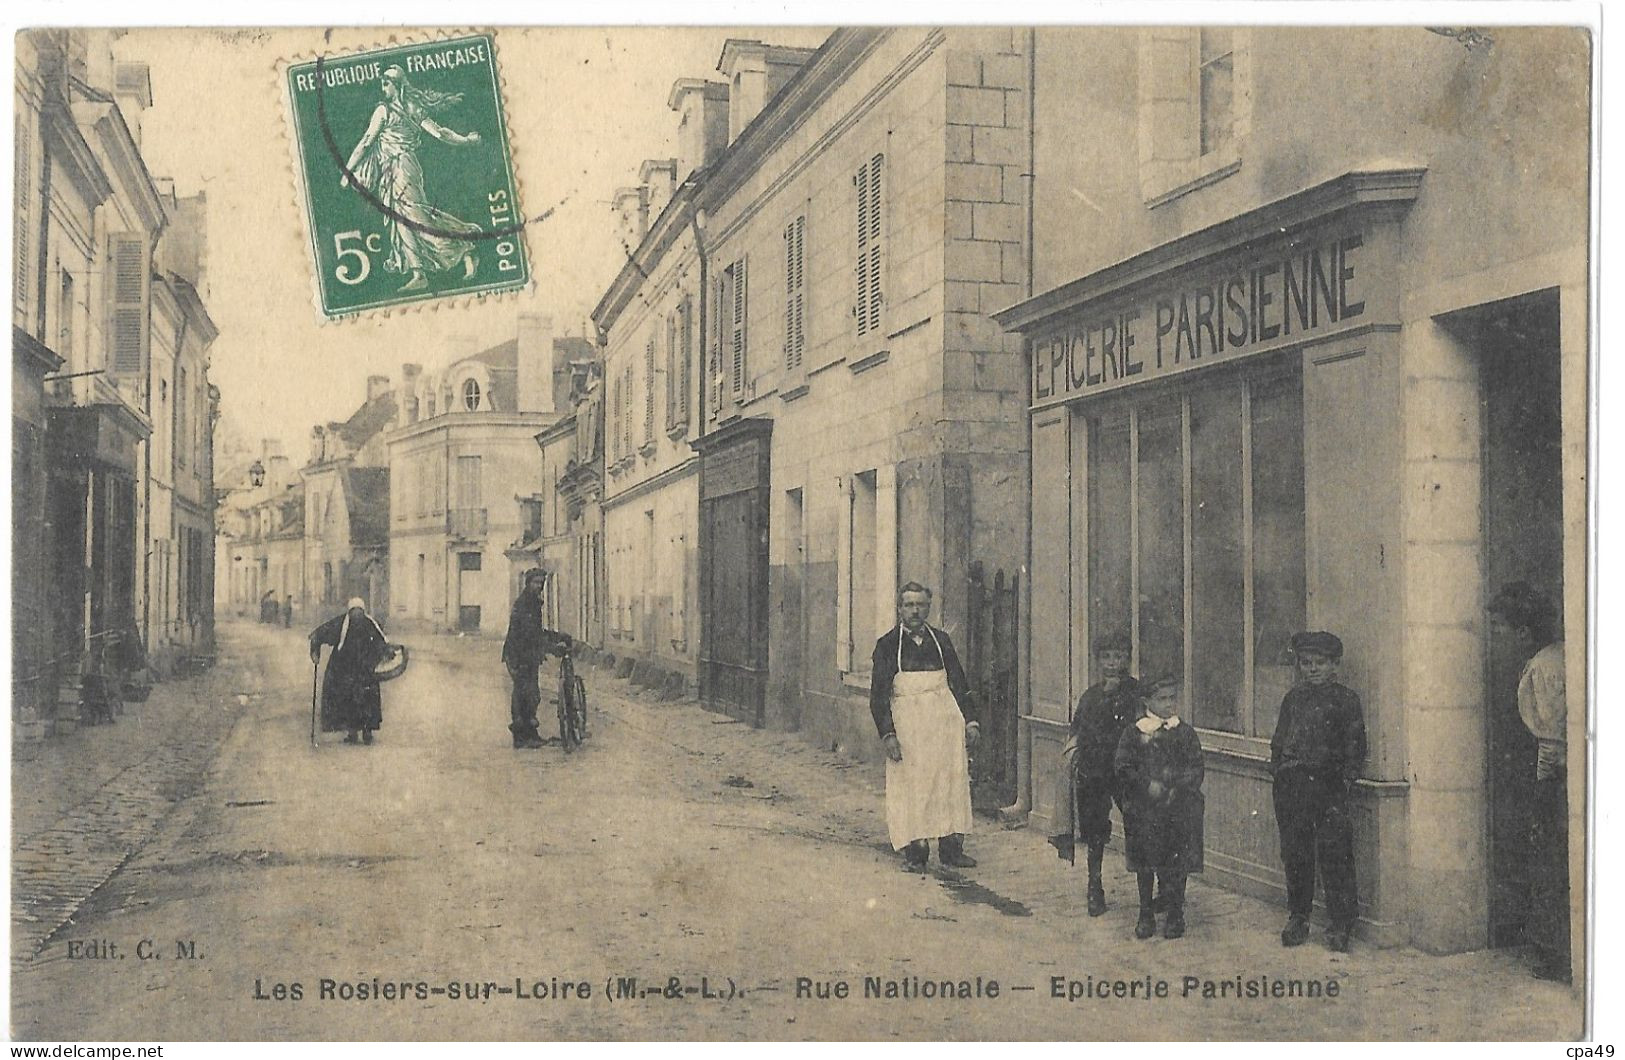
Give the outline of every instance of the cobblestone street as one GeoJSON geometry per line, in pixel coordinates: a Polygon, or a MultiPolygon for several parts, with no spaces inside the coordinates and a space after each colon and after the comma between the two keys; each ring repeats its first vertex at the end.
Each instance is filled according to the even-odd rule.
{"type": "Polygon", "coordinates": [[[1061,864],[1040,835],[986,821],[967,846],[980,866],[915,878],[900,872],[884,838],[881,774],[786,735],[751,730],[688,703],[654,703],[597,669],[587,673],[594,735],[581,753],[509,748],[505,678],[492,639],[417,638],[408,674],[384,687],[384,726],[373,748],[308,743],[310,670],[300,634],[239,623],[222,630],[222,663],[209,676],[165,685],[113,727],[87,730],[14,767],[13,1036],[27,1039],[988,1038],[1407,1038],[1562,1039],[1579,1033],[1579,1001],[1563,988],[1528,978],[1520,954],[1498,950],[1437,958],[1409,949],[1332,954],[1318,943],[1283,952],[1277,908],[1193,881],[1185,940],[1134,941],[1132,883],[1111,851],[1107,916],[1084,915],[1083,870],[1061,864]],[[1335,999],[1208,1000],[1181,996],[1184,976],[1215,980],[1296,979],[1338,984],[1335,999]],[[1170,980],[1169,999],[1053,999],[1050,980],[1170,980]],[[888,981],[967,980],[979,999],[864,998],[866,976],[888,981]],[[846,999],[797,998],[797,978],[849,985],[846,999]],[[432,990],[489,983],[474,1000],[432,990]],[[565,983],[581,982],[592,996],[560,998],[565,983]],[[695,992],[669,996],[672,977],[695,992]]]}

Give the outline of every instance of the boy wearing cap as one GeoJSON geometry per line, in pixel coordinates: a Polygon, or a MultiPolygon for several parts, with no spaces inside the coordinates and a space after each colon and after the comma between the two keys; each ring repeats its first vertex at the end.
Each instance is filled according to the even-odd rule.
{"type": "Polygon", "coordinates": [[[1284,696],[1271,742],[1273,797],[1286,882],[1289,919],[1280,936],[1284,946],[1298,946],[1307,940],[1318,864],[1330,923],[1325,937],[1331,950],[1346,952],[1358,910],[1350,803],[1352,787],[1359,775],[1368,749],[1360,696],[1336,680],[1344,648],[1337,636],[1321,631],[1294,634],[1290,644],[1297,661],[1301,681],[1284,696]]]}
{"type": "Polygon", "coordinates": [[[1102,880],[1103,853],[1113,831],[1109,812],[1114,801],[1122,811],[1121,789],[1114,770],[1114,755],[1124,730],[1142,715],[1139,683],[1129,674],[1130,644],[1126,635],[1108,634],[1095,641],[1096,658],[1102,678],[1083,693],[1073,712],[1068,750],[1063,751],[1063,788],[1057,823],[1062,831],[1050,839],[1062,857],[1072,860],[1076,838],[1086,843],[1088,876],[1088,912],[1091,917],[1102,915],[1107,909],[1102,880]]]}
{"type": "Polygon", "coordinates": [[[1123,729],[1112,761],[1121,786],[1127,868],[1138,876],[1139,912],[1134,937],[1146,940],[1157,932],[1152,890],[1159,884],[1167,905],[1163,937],[1176,940],[1185,933],[1184,904],[1187,875],[1202,871],[1204,802],[1201,789],[1204,773],[1203,749],[1193,727],[1182,722],[1178,714],[1181,686],[1179,677],[1166,676],[1145,685],[1145,715],[1123,729]]]}

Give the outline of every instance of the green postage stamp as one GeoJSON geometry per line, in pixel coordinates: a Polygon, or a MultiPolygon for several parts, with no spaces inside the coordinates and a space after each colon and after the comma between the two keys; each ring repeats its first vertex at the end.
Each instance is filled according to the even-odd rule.
{"type": "Polygon", "coordinates": [[[304,206],[321,310],[329,318],[426,300],[516,289],[528,283],[530,272],[491,33],[321,57],[287,67],[285,86],[291,108],[298,180],[304,206]]]}

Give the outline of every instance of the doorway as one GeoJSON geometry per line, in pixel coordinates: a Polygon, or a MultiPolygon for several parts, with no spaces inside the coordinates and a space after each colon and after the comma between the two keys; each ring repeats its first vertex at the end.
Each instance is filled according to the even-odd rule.
{"type": "Polygon", "coordinates": [[[481,628],[481,606],[466,602],[472,599],[478,599],[476,575],[482,570],[482,554],[477,552],[458,553],[458,578],[457,587],[458,609],[458,631],[475,632],[481,628]]]}
{"type": "MultiPolygon", "coordinates": [[[[1563,494],[1562,489],[1559,300],[1555,289],[1502,301],[1454,315],[1447,325],[1478,351],[1482,394],[1484,594],[1486,604],[1506,584],[1523,580],[1546,597],[1559,615],[1563,597],[1563,494]]],[[[1529,893],[1529,844],[1536,744],[1518,715],[1516,689],[1526,659],[1486,636],[1485,699],[1487,751],[1490,941],[1494,947],[1521,943],[1529,893]]]]}
{"type": "Polygon", "coordinates": [[[771,420],[745,419],[722,428],[693,444],[701,454],[699,539],[701,645],[698,674],[702,704],[758,727],[764,726],[768,670],[769,488],[771,420]]]}

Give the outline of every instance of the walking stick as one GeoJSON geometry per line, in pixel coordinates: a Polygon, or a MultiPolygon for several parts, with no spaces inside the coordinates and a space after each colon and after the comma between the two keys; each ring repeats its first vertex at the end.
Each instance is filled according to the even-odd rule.
{"type": "Polygon", "coordinates": [[[312,697],[310,739],[313,747],[319,747],[317,723],[317,687],[319,668],[319,646],[318,649],[318,658],[313,661],[312,697]]]}

